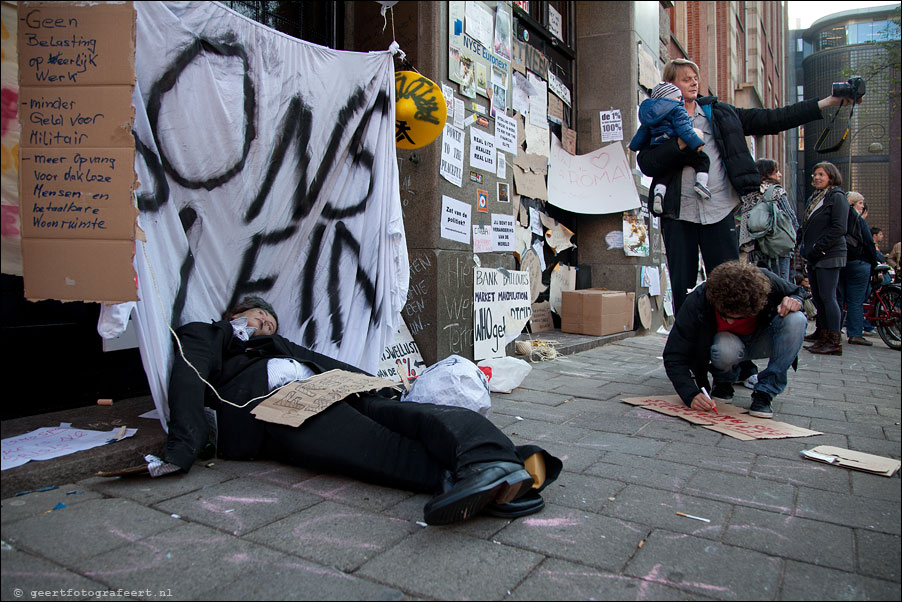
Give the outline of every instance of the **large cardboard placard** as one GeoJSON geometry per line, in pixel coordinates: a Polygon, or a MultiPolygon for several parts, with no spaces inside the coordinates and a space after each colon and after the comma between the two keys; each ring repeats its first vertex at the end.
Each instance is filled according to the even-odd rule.
{"type": "Polygon", "coordinates": [[[804,458],[879,475],[891,478],[899,469],[902,464],[899,460],[833,446],[818,446],[809,450],[804,450],[800,453],[804,458]]]}
{"type": "Polygon", "coordinates": [[[625,398],[620,400],[626,403],[664,414],[681,418],[709,429],[741,440],[770,439],[813,436],[823,433],[768,419],[762,419],[749,416],[745,409],[729,404],[715,402],[717,406],[717,413],[694,410],[684,404],[678,395],[665,395],[654,397],[625,398]]]}
{"type": "Polygon", "coordinates": [[[131,102],[135,84],[135,11],[132,3],[21,2],[18,6],[19,118],[21,125],[19,183],[25,293],[27,298],[116,302],[138,300],[133,260],[137,211],[132,193],[137,184],[134,168],[135,145],[132,133],[134,110],[131,102]]]}
{"type": "Polygon", "coordinates": [[[282,387],[252,410],[252,414],[264,421],[298,427],[307,419],[326,409],[334,403],[355,393],[376,390],[388,387],[395,387],[397,383],[385,379],[343,370],[331,370],[300,381],[294,381],[282,387]]]}

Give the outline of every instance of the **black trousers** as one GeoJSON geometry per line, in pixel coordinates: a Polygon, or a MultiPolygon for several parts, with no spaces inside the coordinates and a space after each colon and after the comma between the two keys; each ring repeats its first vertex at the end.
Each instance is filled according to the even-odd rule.
{"type": "Polygon", "coordinates": [[[669,218],[662,218],[662,232],[665,244],[675,312],[678,313],[690,290],[696,286],[699,265],[698,256],[700,249],[707,274],[722,263],[739,259],[738,236],[734,214],[732,213],[717,223],[706,225],[669,218]]]}
{"type": "Polygon", "coordinates": [[[474,463],[494,461],[522,462],[513,443],[491,422],[476,412],[458,407],[413,403],[375,396],[360,396],[337,402],[298,427],[266,423],[263,451],[266,457],[315,470],[333,472],[368,482],[420,492],[438,491],[444,470],[454,473],[474,463]]]}

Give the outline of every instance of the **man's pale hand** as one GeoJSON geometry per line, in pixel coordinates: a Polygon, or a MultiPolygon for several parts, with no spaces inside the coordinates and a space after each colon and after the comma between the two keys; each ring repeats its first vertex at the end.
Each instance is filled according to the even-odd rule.
{"type": "Polygon", "coordinates": [[[698,393],[693,399],[690,404],[690,409],[701,411],[710,411],[716,407],[715,402],[707,397],[702,393],[698,393]]]}
{"type": "Polygon", "coordinates": [[[783,298],[777,310],[780,316],[784,317],[790,313],[798,311],[802,308],[802,303],[794,298],[788,296],[783,298]]]}

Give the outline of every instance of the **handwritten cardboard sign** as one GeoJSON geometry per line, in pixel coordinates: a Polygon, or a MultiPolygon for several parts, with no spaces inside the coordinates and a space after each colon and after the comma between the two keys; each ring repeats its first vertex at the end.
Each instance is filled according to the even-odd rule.
{"type": "Polygon", "coordinates": [[[19,120],[21,124],[19,194],[22,225],[23,271],[26,297],[33,300],[48,299],[119,302],[137,300],[135,272],[132,266],[137,213],[132,194],[137,184],[134,169],[135,144],[132,133],[134,110],[131,103],[135,82],[135,11],[132,3],[21,2],[18,6],[19,120]]]}
{"type": "Polygon", "coordinates": [[[380,378],[342,370],[331,370],[301,381],[294,381],[282,387],[251,411],[257,418],[268,422],[298,427],[307,419],[326,409],[334,403],[352,394],[396,386],[395,382],[380,378]]]}
{"type": "Polygon", "coordinates": [[[505,357],[505,346],[519,335],[531,315],[530,281],[529,274],[523,271],[512,271],[487,268],[475,268],[474,273],[474,359],[479,360],[491,357],[505,357]]]}
{"type": "Polygon", "coordinates": [[[664,414],[681,418],[709,429],[741,440],[770,439],[813,436],[823,433],[768,419],[762,419],[749,416],[745,409],[729,404],[716,402],[718,413],[698,411],[687,407],[677,394],[653,397],[626,398],[620,400],[625,403],[664,414]]]}

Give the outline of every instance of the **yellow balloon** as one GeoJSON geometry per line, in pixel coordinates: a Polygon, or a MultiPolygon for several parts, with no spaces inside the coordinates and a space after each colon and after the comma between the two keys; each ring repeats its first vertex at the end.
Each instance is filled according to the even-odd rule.
{"type": "Polygon", "coordinates": [[[446,103],[440,87],[426,77],[411,71],[396,72],[396,102],[395,109],[396,131],[396,147],[404,149],[414,149],[423,147],[437,138],[442,131],[446,120],[446,103]]]}

